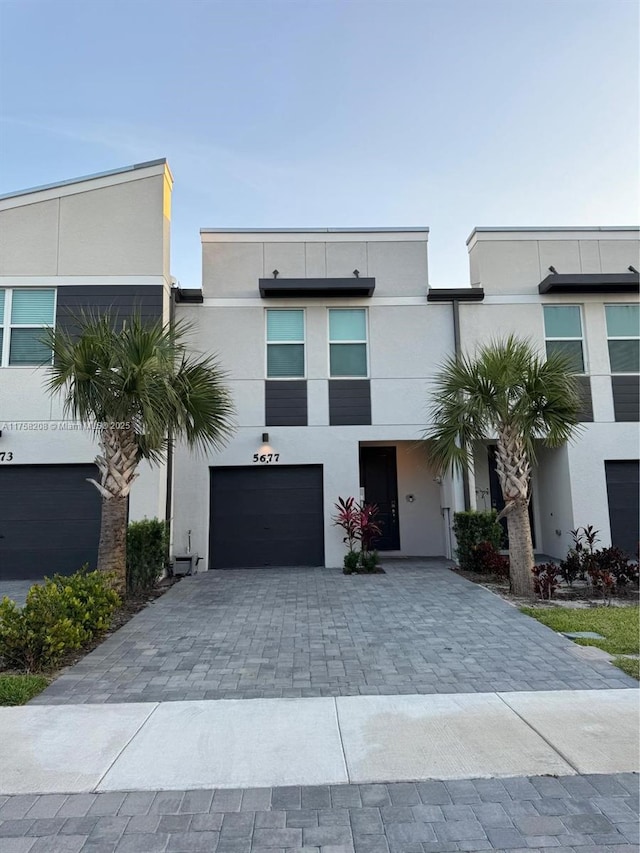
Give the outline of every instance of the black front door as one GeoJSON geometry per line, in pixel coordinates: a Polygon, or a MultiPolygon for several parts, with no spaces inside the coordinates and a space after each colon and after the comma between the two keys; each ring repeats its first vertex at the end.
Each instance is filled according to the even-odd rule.
{"type": "MultiPolygon", "coordinates": [[[[496,468],[496,449],[495,445],[489,445],[488,450],[489,480],[491,507],[500,513],[504,507],[504,500],[496,468]]],[[[534,549],[536,545],[534,524],[532,508],[532,490],[530,485],[530,497],[528,509],[531,529],[532,542],[534,549]]],[[[504,534],[503,549],[508,549],[509,545],[507,520],[505,516],[500,521],[504,534]]]]}
{"type": "Polygon", "coordinates": [[[360,452],[360,480],[365,502],[377,505],[380,511],[378,518],[382,533],[375,545],[376,549],[382,551],[399,550],[400,546],[398,506],[397,479],[396,447],[361,447],[360,452]]]}

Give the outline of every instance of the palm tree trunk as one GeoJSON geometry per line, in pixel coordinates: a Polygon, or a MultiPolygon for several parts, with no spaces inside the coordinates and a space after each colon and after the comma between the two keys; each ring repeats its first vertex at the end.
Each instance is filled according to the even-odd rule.
{"type": "Polygon", "coordinates": [[[126,544],[128,505],[128,497],[102,497],[101,528],[98,553],[98,570],[115,574],[115,585],[118,591],[122,595],[126,593],[126,544]]]}
{"type": "Polygon", "coordinates": [[[534,560],[528,505],[527,499],[516,499],[513,503],[510,511],[507,515],[509,542],[510,571],[511,591],[515,595],[532,598],[534,594],[533,574],[534,560]]]}

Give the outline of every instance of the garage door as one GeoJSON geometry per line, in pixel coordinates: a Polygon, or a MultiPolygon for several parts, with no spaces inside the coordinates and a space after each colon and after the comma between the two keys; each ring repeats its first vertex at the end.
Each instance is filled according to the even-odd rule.
{"type": "Polygon", "coordinates": [[[280,466],[253,468],[210,468],[210,568],[228,568],[274,566],[319,566],[324,564],[324,538],[322,466],[280,466]]]}
{"type": "Polygon", "coordinates": [[[38,579],[56,572],[70,574],[87,562],[95,568],[100,528],[101,499],[95,487],[85,481],[87,477],[96,477],[97,471],[95,465],[53,465],[49,466],[22,466],[0,467],[0,579],[38,579]]]}
{"type": "Polygon", "coordinates": [[[639,522],[640,510],[639,492],[640,488],[640,463],[637,459],[623,461],[606,461],[605,465],[612,544],[617,546],[632,556],[636,556],[640,535],[640,526],[639,522]]]}

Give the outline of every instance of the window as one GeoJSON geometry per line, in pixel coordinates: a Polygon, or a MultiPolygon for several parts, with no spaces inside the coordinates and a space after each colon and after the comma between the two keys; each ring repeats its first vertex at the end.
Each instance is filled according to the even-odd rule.
{"type": "Polygon", "coordinates": [[[585,373],[585,366],[581,314],[580,306],[567,306],[543,305],[547,357],[558,352],[569,358],[575,373],[585,373]]]}
{"type": "Polygon", "coordinates": [[[365,309],[329,309],[329,348],[330,374],[331,378],[350,377],[364,377],[368,376],[367,359],[367,318],[365,309]]]}
{"type": "Polygon", "coordinates": [[[304,310],[293,310],[267,309],[267,377],[280,379],[305,377],[304,329],[304,310]]]}
{"type": "Polygon", "coordinates": [[[0,289],[0,363],[4,366],[36,366],[49,363],[51,359],[51,349],[42,342],[44,330],[54,324],[55,302],[55,289],[0,289]]]}
{"type": "Polygon", "coordinates": [[[628,305],[605,305],[610,366],[612,373],[640,373],[640,307],[637,303],[628,305]]]}

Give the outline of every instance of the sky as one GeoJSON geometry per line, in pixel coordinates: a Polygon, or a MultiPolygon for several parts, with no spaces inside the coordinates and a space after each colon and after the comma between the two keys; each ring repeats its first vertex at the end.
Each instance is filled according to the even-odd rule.
{"type": "Polygon", "coordinates": [[[456,287],[470,283],[466,239],[474,226],[634,225],[640,209],[639,134],[639,3],[635,0],[169,0],[0,0],[0,194],[165,157],[175,177],[172,223],[172,272],[184,287],[199,286],[201,273],[200,227],[375,227],[430,226],[430,285],[456,287]]]}

